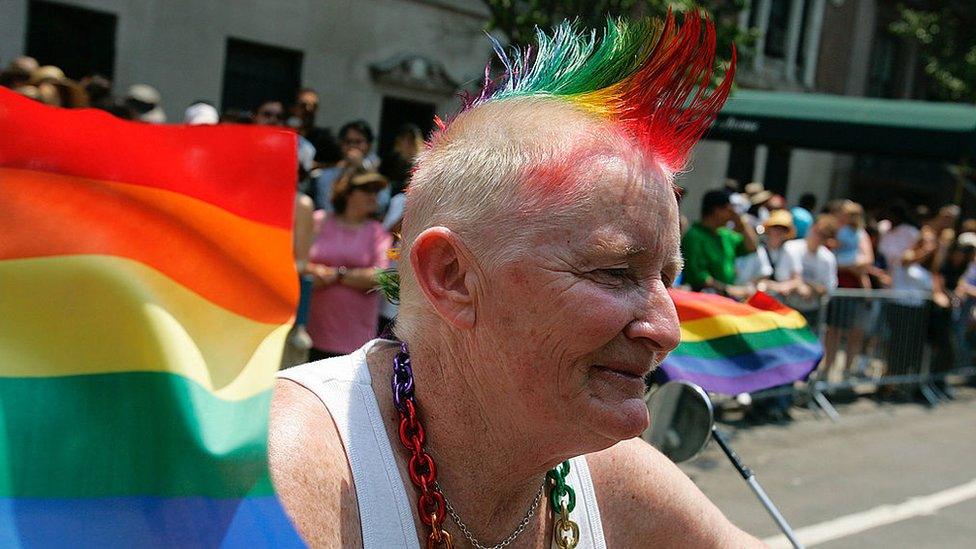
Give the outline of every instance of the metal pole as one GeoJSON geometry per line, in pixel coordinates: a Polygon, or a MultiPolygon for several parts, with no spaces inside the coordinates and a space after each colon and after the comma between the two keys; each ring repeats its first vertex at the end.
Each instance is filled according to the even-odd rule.
{"type": "Polygon", "coordinates": [[[804,549],[803,545],[796,537],[790,526],[774,504],[756,479],[754,475],[751,475],[745,479],[747,483],[762,503],[768,512],[788,539],[795,549],[804,549]]]}
{"type": "MultiPolygon", "coordinates": [[[[830,385],[829,376],[829,372],[833,365],[824,363],[818,366],[811,377],[812,379],[808,386],[809,395],[813,404],[826,413],[829,419],[834,422],[839,422],[841,416],[823,392],[825,388],[829,389],[830,385]]],[[[821,342],[826,339],[826,318],[830,302],[831,296],[828,292],[821,297],[821,304],[820,311],[817,317],[817,327],[816,332],[821,342]]]]}
{"type": "Polygon", "coordinates": [[[833,422],[837,422],[840,420],[840,416],[835,407],[831,404],[818,385],[822,382],[814,382],[811,386],[810,392],[813,400],[827,415],[833,422]]]}
{"type": "Polygon", "coordinates": [[[738,456],[713,424],[711,431],[712,437],[730,460],[739,473],[756,495],[767,511],[795,549],[804,549],[804,547],[796,537],[792,529],[756,479],[754,473],[742,463],[738,456]]]}

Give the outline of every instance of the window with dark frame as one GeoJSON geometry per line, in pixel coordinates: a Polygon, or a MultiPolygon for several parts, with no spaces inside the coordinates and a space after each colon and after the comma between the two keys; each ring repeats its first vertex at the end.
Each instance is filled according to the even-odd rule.
{"type": "Polygon", "coordinates": [[[262,100],[280,100],[287,109],[293,101],[301,83],[301,74],[303,55],[301,51],[273,46],[232,38],[227,38],[221,107],[224,112],[231,110],[252,111],[262,100]]]}
{"type": "Polygon", "coordinates": [[[787,38],[789,31],[790,0],[771,0],[769,16],[764,49],[764,53],[767,57],[780,59],[786,56],[787,38]]]}
{"type": "Polygon", "coordinates": [[[67,77],[77,80],[96,73],[111,79],[114,75],[116,33],[118,17],[110,13],[47,1],[31,0],[28,4],[27,28],[25,50],[26,54],[37,59],[41,65],[54,65],[60,68],[67,77]]]}

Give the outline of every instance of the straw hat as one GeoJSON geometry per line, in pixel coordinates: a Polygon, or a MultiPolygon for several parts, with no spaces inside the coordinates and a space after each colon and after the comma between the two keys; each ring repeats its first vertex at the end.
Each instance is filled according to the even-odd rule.
{"type": "Polygon", "coordinates": [[[743,190],[747,195],[751,196],[756,194],[764,190],[764,185],[760,182],[753,182],[746,184],[743,190]]]}
{"type": "Polygon", "coordinates": [[[359,189],[377,191],[381,190],[387,186],[388,182],[387,178],[375,171],[368,171],[360,167],[358,168],[350,168],[338,177],[332,187],[332,196],[335,197],[350,193],[354,190],[359,189]]]}
{"type": "Polygon", "coordinates": [[[36,86],[43,83],[51,83],[58,84],[65,83],[67,79],[61,69],[52,65],[38,67],[31,75],[30,84],[31,84],[36,86]]]}
{"type": "Polygon", "coordinates": [[[764,203],[770,199],[773,195],[773,193],[764,189],[763,183],[759,182],[751,182],[745,186],[744,190],[752,205],[759,205],[764,203]]]}
{"type": "Polygon", "coordinates": [[[141,121],[151,123],[162,123],[166,122],[166,115],[160,105],[161,99],[161,95],[154,87],[144,84],[136,84],[129,87],[126,94],[126,100],[129,105],[137,111],[136,118],[141,121]]]}
{"type": "Polygon", "coordinates": [[[795,233],[795,228],[792,214],[787,210],[773,210],[763,224],[763,225],[767,230],[774,226],[786,228],[788,230],[791,238],[795,233]]]}

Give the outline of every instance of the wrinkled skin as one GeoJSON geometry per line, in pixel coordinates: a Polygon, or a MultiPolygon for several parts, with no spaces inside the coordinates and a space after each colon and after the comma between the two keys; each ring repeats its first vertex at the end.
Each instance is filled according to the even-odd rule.
{"type": "Polygon", "coordinates": [[[475,329],[479,343],[475,355],[492,357],[484,363],[502,365],[505,371],[485,370],[485,390],[497,390],[518,430],[532,432],[540,425],[549,426],[546,433],[533,433],[538,437],[571,437],[574,448],[567,451],[598,450],[641,433],[648,425],[643,378],[679,341],[678,319],[667,287],[680,268],[677,204],[669,184],[663,181],[631,181],[625,169],[618,166],[604,168],[590,193],[590,203],[573,207],[569,216],[559,216],[533,236],[530,247],[490,274],[475,329]]]}

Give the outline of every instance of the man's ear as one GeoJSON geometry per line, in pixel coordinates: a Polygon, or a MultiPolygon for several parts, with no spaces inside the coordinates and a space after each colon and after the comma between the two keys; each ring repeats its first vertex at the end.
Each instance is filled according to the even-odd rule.
{"type": "Polygon", "coordinates": [[[475,290],[471,285],[477,281],[475,264],[473,258],[457,234],[444,227],[432,227],[425,230],[416,237],[411,247],[409,259],[418,285],[439,315],[447,322],[458,329],[471,329],[475,322],[475,290]]]}

